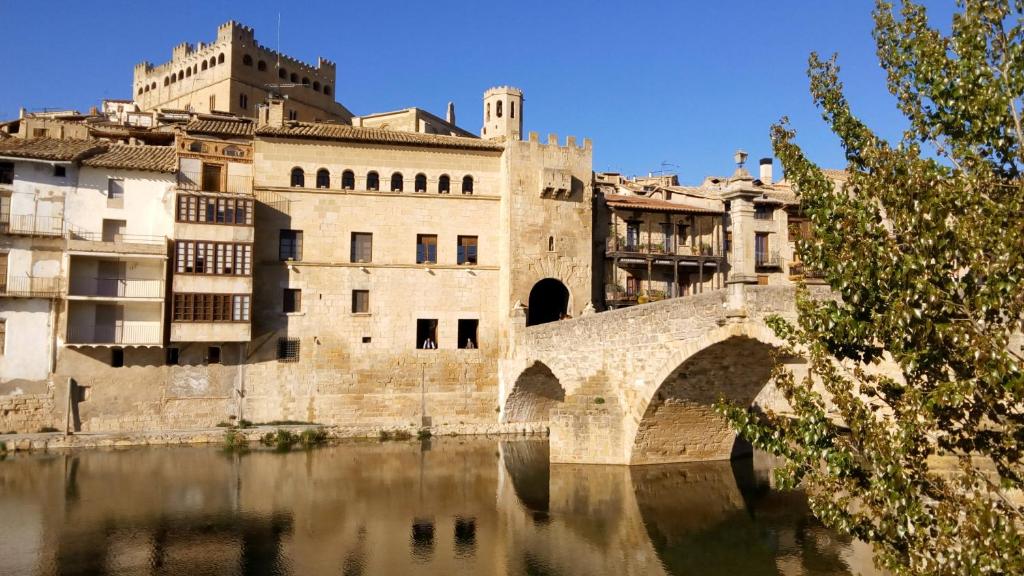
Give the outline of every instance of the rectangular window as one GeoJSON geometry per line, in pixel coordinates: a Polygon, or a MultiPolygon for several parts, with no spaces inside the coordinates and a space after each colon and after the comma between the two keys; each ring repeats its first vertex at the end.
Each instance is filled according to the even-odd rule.
{"type": "Polygon", "coordinates": [[[457,236],[457,262],[461,265],[476,265],[478,262],[477,258],[478,252],[478,236],[457,236]]]}
{"type": "Polygon", "coordinates": [[[768,233],[755,233],[755,263],[760,266],[766,264],[769,257],[768,246],[768,233]]]}
{"type": "Polygon", "coordinates": [[[754,218],[760,220],[772,220],[774,212],[774,205],[768,204],[755,204],[755,209],[754,218]]]}
{"type": "Polygon", "coordinates": [[[417,319],[417,334],[416,347],[419,349],[437,349],[437,319],[417,319]]]}
{"type": "Polygon", "coordinates": [[[478,333],[479,319],[458,319],[458,347],[461,349],[474,349],[478,348],[478,333]]]}
{"type": "Polygon", "coordinates": [[[102,241],[107,242],[116,242],[121,240],[126,231],[126,221],[122,220],[102,219],[102,241]]]}
{"type": "Polygon", "coordinates": [[[172,321],[181,322],[249,322],[251,295],[175,293],[173,297],[172,309],[173,313],[172,321]]]}
{"type": "Polygon", "coordinates": [[[177,198],[177,208],[176,221],[181,222],[240,225],[252,225],[253,219],[253,201],[233,198],[220,199],[198,196],[182,195],[177,198]]]}
{"type": "Polygon", "coordinates": [[[302,231],[294,230],[280,230],[279,235],[279,259],[282,261],[300,261],[302,257],[302,231]]]}
{"type": "Polygon", "coordinates": [[[351,235],[351,261],[355,263],[367,263],[372,262],[372,233],[365,233],[353,232],[351,235]]]}
{"type": "Polygon", "coordinates": [[[296,289],[287,288],[283,290],[283,313],[297,313],[301,311],[301,289],[296,289]]]}
{"type": "Polygon", "coordinates": [[[671,253],[674,251],[673,232],[673,225],[670,223],[661,223],[662,241],[662,251],[666,253],[671,253]]]}
{"type": "Polygon", "coordinates": [[[5,349],[6,343],[6,319],[0,319],[0,355],[4,355],[6,353],[5,349]]]}
{"type": "Polygon", "coordinates": [[[279,361],[286,362],[297,362],[300,357],[300,340],[295,338],[280,338],[278,341],[277,358],[279,361]]]}
{"type": "Polygon", "coordinates": [[[209,98],[209,102],[208,100],[209,106],[208,111],[212,112],[215,110],[216,100],[215,95],[210,95],[209,98]]]}
{"type": "Polygon", "coordinates": [[[247,109],[248,107],[248,98],[246,94],[241,94],[240,96],[240,100],[239,104],[242,109],[247,109]]]}
{"type": "Polygon", "coordinates": [[[111,367],[119,368],[124,366],[125,362],[124,355],[125,349],[115,348],[111,350],[111,367]]]}
{"type": "Polygon", "coordinates": [[[678,240],[679,245],[683,246],[688,244],[690,236],[690,228],[689,224],[683,224],[681,223],[676,225],[676,233],[678,240]]]}
{"type": "Polygon", "coordinates": [[[201,182],[201,190],[206,191],[211,191],[216,192],[223,191],[221,183],[222,166],[217,164],[211,164],[203,163],[202,167],[201,182]]]}
{"type": "Polygon", "coordinates": [[[217,346],[210,346],[207,348],[206,359],[206,364],[221,364],[221,347],[217,346]]]}
{"type": "Polygon", "coordinates": [[[165,365],[172,366],[179,365],[180,357],[180,352],[178,348],[172,347],[166,349],[165,354],[165,365]]]}
{"type": "MultiPolygon", "coordinates": [[[[8,271],[9,253],[5,252],[0,253],[0,294],[4,294],[7,292],[8,278],[8,271]]],[[[2,346],[0,346],[0,353],[2,353],[2,346]]]]}
{"type": "Polygon", "coordinates": [[[352,313],[359,314],[366,314],[370,312],[369,303],[369,290],[352,290],[352,313]]]}
{"type": "Polygon", "coordinates": [[[640,236],[640,222],[633,221],[627,223],[627,228],[625,241],[626,241],[625,250],[633,252],[639,250],[640,236]]]}
{"type": "Polygon", "coordinates": [[[124,179],[110,178],[108,179],[107,202],[107,208],[124,208],[124,179]]]}
{"type": "Polygon", "coordinates": [[[428,264],[437,262],[437,235],[418,234],[417,237],[417,243],[416,262],[420,264],[428,264]]]}
{"type": "Polygon", "coordinates": [[[54,176],[58,178],[62,178],[66,177],[66,167],[62,165],[54,165],[54,176]]]}
{"type": "Polygon", "coordinates": [[[0,184],[13,184],[14,174],[14,164],[11,162],[0,162],[0,184]]]}

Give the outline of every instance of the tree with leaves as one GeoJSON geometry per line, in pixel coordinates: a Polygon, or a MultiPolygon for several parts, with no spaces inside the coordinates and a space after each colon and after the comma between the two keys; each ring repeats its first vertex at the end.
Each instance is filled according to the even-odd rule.
{"type": "Polygon", "coordinates": [[[794,410],[786,416],[720,403],[719,408],[752,444],[786,459],[776,476],[783,487],[806,489],[813,512],[830,528],[872,544],[877,565],[896,574],[1024,574],[1024,526],[1022,446],[1024,442],[1024,380],[1020,344],[1012,339],[1021,332],[1024,313],[1024,135],[1021,116],[1024,79],[1024,0],[961,0],[947,35],[930,26],[923,6],[904,0],[897,6],[879,0],[874,9],[876,47],[891,92],[909,123],[899,142],[886,142],[856,117],[844,95],[836,59],[809,58],[811,96],[846,151],[847,180],[838,186],[804,155],[787,120],[772,128],[773,147],[813,226],[812,236],[798,244],[801,261],[824,275],[836,298],[813,300],[805,289],[798,289],[798,318],[794,324],[775,317],[771,325],[789,350],[807,357],[809,374],[798,378],[780,365],[772,377],[794,410]]]}

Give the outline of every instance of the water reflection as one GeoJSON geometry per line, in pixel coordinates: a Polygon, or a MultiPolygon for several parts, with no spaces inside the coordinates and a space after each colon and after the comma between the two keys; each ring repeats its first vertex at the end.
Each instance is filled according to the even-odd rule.
{"type": "Polygon", "coordinates": [[[624,467],[549,465],[546,442],[441,438],[425,446],[417,442],[354,443],[307,452],[228,455],[213,448],[154,448],[112,452],[84,451],[66,455],[8,456],[0,466],[0,575],[157,574],[317,575],[466,574],[522,575],[841,574],[870,570],[865,551],[835,537],[812,520],[800,495],[774,492],[767,481],[767,469],[752,461],[629,468],[624,467]]]}

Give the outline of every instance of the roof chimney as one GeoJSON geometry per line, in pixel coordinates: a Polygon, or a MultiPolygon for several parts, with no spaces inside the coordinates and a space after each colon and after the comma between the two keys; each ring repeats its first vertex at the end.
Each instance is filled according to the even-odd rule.
{"type": "Polygon", "coordinates": [[[764,185],[773,185],[773,160],[770,158],[762,158],[759,162],[759,178],[764,185]]]}
{"type": "Polygon", "coordinates": [[[449,101],[447,107],[446,121],[453,126],[454,126],[456,122],[455,115],[455,106],[453,102],[449,101]]]}

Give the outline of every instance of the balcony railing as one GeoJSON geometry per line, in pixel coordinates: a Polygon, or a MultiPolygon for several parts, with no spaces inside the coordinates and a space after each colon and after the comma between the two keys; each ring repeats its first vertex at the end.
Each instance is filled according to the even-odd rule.
{"type": "Polygon", "coordinates": [[[244,194],[252,194],[252,177],[245,175],[231,175],[216,178],[212,182],[210,178],[204,179],[201,171],[180,170],[178,174],[178,185],[179,189],[213,192],[222,192],[244,194]]]}
{"type": "Polygon", "coordinates": [[[161,328],[158,322],[126,322],[122,324],[86,326],[68,326],[67,344],[96,344],[119,345],[158,345],[162,344],[161,328]]]}
{"type": "Polygon", "coordinates": [[[92,232],[74,229],[68,231],[68,238],[71,240],[82,240],[96,242],[106,242],[136,244],[159,245],[166,243],[166,237],[158,235],[125,234],[121,233],[107,234],[100,232],[92,232]]]}
{"type": "Polygon", "coordinates": [[[811,268],[801,262],[791,262],[789,266],[789,272],[791,277],[802,277],[805,279],[813,279],[817,280],[824,279],[824,274],[822,271],[811,268]]]}
{"type": "Polygon", "coordinates": [[[755,252],[755,266],[761,268],[781,268],[783,263],[780,254],[777,252],[755,252]]]}
{"type": "Polygon", "coordinates": [[[123,298],[160,298],[164,296],[164,282],[160,279],[130,279],[108,278],[72,278],[70,284],[69,295],[75,296],[123,298]]]}
{"type": "Polygon", "coordinates": [[[13,297],[59,298],[61,294],[61,277],[50,277],[46,278],[22,276],[15,276],[0,280],[0,296],[13,297]]]}
{"type": "Polygon", "coordinates": [[[44,216],[29,214],[25,215],[11,214],[0,214],[0,232],[15,235],[20,235],[54,237],[60,237],[64,235],[65,225],[63,217],[59,216],[44,216]]]}
{"type": "Polygon", "coordinates": [[[721,257],[723,254],[722,250],[705,243],[694,245],[667,246],[663,243],[646,243],[632,242],[619,238],[608,238],[606,245],[606,252],[610,254],[615,252],[631,254],[656,255],[694,256],[715,257],[721,257]]]}

